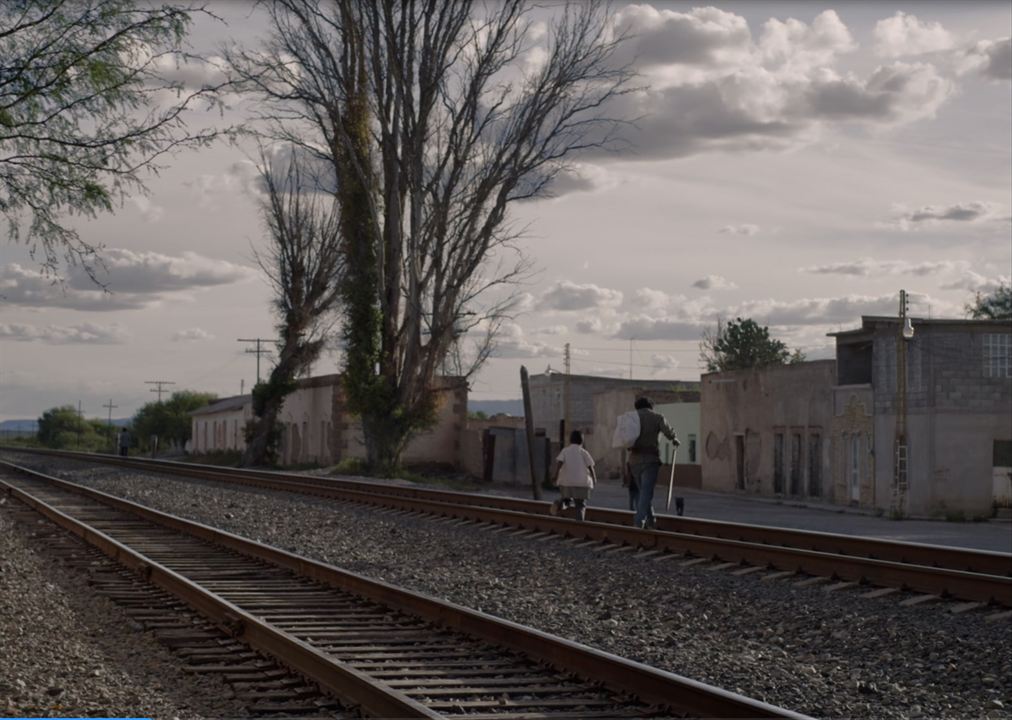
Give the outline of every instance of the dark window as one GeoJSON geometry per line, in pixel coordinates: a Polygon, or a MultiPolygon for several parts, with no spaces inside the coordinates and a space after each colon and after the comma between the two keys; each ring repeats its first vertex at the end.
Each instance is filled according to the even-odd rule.
{"type": "Polygon", "coordinates": [[[744,435],[735,435],[736,457],[736,470],[737,488],[743,490],[745,487],[745,450],[744,435]]]}
{"type": "Polygon", "coordinates": [[[872,342],[867,342],[837,345],[838,384],[842,385],[857,384],[870,384],[872,380],[872,342]]]}
{"type": "Polygon", "coordinates": [[[697,440],[696,435],[690,433],[689,438],[689,462],[693,464],[697,463],[697,440]]]}
{"type": "Polygon", "coordinates": [[[1012,440],[994,440],[993,445],[993,467],[1012,467],[1012,440]]]}
{"type": "Polygon", "coordinates": [[[792,495],[802,495],[802,474],[801,455],[802,449],[800,433],[793,433],[791,436],[791,466],[790,491],[792,495]]]}
{"type": "Polygon", "coordinates": [[[784,435],[776,432],[774,444],[774,493],[783,493],[784,489],[784,435]]]}
{"type": "Polygon", "coordinates": [[[817,497],[821,496],[821,484],[822,480],[821,475],[822,460],[821,437],[818,433],[811,433],[808,437],[808,484],[809,488],[808,493],[810,496],[817,497]]]}

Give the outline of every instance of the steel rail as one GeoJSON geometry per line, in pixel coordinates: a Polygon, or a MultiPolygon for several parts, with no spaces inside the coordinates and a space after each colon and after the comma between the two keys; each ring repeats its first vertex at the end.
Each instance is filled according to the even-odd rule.
{"type": "MultiPolygon", "coordinates": [[[[656,530],[804,549],[847,556],[861,557],[992,575],[1012,577],[1012,553],[977,550],[930,544],[904,542],[859,536],[658,514],[656,530]]],[[[155,469],[182,476],[229,482],[258,479],[269,481],[273,484],[245,483],[264,488],[310,492],[309,487],[342,488],[383,496],[397,496],[488,507],[548,516],[550,506],[548,502],[493,495],[421,488],[364,480],[313,476],[295,473],[230,468],[165,460],[129,458],[100,454],[42,449],[31,449],[26,452],[150,470],[155,469]]],[[[588,507],[587,521],[632,526],[632,513],[608,508],[588,507]]]]}
{"type": "MultiPolygon", "coordinates": [[[[360,575],[199,523],[174,516],[65,480],[5,462],[5,468],[177,532],[290,571],[302,577],[521,654],[557,668],[597,682],[618,693],[628,694],[655,706],[702,717],[780,717],[803,720],[806,716],[544,633],[540,631],[360,575]]],[[[29,492],[0,478],[0,489],[28,505],[130,569],[137,572],[235,634],[240,639],[317,682],[338,696],[360,704],[372,714],[385,717],[444,717],[407,696],[378,685],[369,675],[341,662],[197,584],[169,568],[49,504],[29,492]]]]}

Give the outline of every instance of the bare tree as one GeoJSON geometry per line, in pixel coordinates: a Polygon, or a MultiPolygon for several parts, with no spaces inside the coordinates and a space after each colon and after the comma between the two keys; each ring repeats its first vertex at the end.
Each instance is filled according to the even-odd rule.
{"type": "Polygon", "coordinates": [[[183,115],[201,98],[212,101],[223,82],[192,89],[166,75],[176,64],[201,61],[185,52],[183,44],[193,13],[211,16],[204,9],[177,5],[139,4],[129,0],[26,0],[0,3],[0,217],[5,218],[10,242],[24,243],[49,271],[54,271],[62,260],[81,264],[90,275],[99,250],[65,225],[64,214],[92,216],[109,211],[128,194],[144,192],[144,173],[158,170],[160,157],[179,148],[209,143],[217,134],[215,130],[186,131],[183,115]]]}
{"type": "Polygon", "coordinates": [[[256,252],[257,261],[272,288],[274,309],[278,318],[279,348],[278,360],[267,381],[256,386],[253,392],[255,417],[247,431],[247,445],[242,461],[244,465],[265,464],[275,461],[279,433],[277,418],[286,396],[295,389],[297,377],[317,359],[324,347],[330,318],[340,297],[343,262],[339,238],[339,212],[333,195],[321,193],[317,178],[302,170],[297,154],[284,161],[284,168],[260,152],[260,174],[266,194],[262,207],[268,238],[267,250],[256,252]]]}
{"type": "MultiPolygon", "coordinates": [[[[512,288],[530,267],[514,245],[521,232],[510,220],[511,203],[543,195],[574,152],[610,144],[621,119],[607,116],[608,101],[628,90],[629,71],[613,61],[617,39],[612,37],[603,3],[579,2],[552,13],[544,40],[536,40],[530,6],[523,0],[478,4],[465,0],[339,0],[323,5],[311,0],[278,0],[270,6],[274,37],[260,52],[235,50],[230,57],[239,74],[264,102],[268,133],[297,145],[333,169],[344,218],[342,232],[348,267],[343,326],[347,351],[345,379],[349,402],[362,418],[369,463],[376,472],[391,472],[411,434],[432,421],[436,375],[454,346],[476,331],[489,339],[511,304],[512,288]]],[[[460,372],[473,375],[487,355],[488,342],[460,372]]]]}

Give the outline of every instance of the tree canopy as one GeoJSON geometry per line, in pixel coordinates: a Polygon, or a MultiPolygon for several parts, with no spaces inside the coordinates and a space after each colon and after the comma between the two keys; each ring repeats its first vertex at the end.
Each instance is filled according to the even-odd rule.
{"type": "Polygon", "coordinates": [[[55,449],[78,449],[86,451],[110,451],[111,439],[110,429],[102,421],[85,419],[80,416],[77,409],[70,405],[48,408],[38,420],[37,438],[40,444],[55,449]]]}
{"type": "Polygon", "coordinates": [[[993,292],[986,294],[977,293],[974,301],[966,306],[967,315],[974,319],[1012,319],[1012,284],[1000,284],[993,292]]]}
{"type": "Polygon", "coordinates": [[[534,31],[533,2],[513,0],[482,4],[466,0],[422,0],[415,2],[277,0],[269,4],[272,39],[260,50],[236,50],[229,55],[233,68],[262,103],[264,133],[316,161],[340,202],[342,244],[346,266],[342,296],[346,394],[350,408],[361,415],[369,464],[376,472],[390,473],[411,434],[432,421],[436,399],[436,373],[445,373],[448,358],[467,336],[475,340],[474,352],[453,371],[466,377],[476,371],[492,349],[492,340],[511,304],[516,283],[530,266],[516,251],[517,228],[510,223],[513,203],[544,195],[575,152],[609,145],[620,121],[607,115],[611,99],[625,91],[629,73],[613,56],[619,39],[611,35],[606,4],[590,0],[568,4],[556,13],[544,33],[534,31]],[[535,44],[542,62],[526,62],[535,44]]]}
{"type": "Polygon", "coordinates": [[[210,141],[215,132],[186,133],[183,114],[200,97],[213,97],[213,87],[189,88],[166,77],[166,71],[189,58],[182,47],[193,11],[179,6],[139,3],[132,0],[28,0],[0,3],[0,215],[6,221],[9,241],[25,244],[52,271],[63,260],[79,263],[91,272],[99,251],[66,225],[65,214],[92,216],[110,211],[128,195],[144,192],[144,171],[157,171],[159,157],[181,146],[210,141]]]}
{"type": "Polygon", "coordinates": [[[752,319],[739,318],[729,322],[718,321],[716,332],[706,332],[700,346],[702,360],[705,364],[708,372],[747,369],[789,364],[805,361],[805,355],[798,349],[791,351],[785,343],[770,336],[768,327],[759,325],[752,319]]]}
{"type": "Polygon", "coordinates": [[[183,446],[191,437],[192,422],[189,413],[204,406],[217,399],[217,394],[184,390],[173,393],[168,400],[161,402],[155,401],[147,403],[138,410],[132,421],[132,428],[141,447],[147,447],[152,435],[158,435],[160,446],[165,447],[170,445],[183,446]]]}

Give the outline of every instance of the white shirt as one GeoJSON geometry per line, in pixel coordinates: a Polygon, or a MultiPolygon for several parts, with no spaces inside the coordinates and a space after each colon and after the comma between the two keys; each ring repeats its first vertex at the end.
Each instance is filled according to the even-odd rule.
{"type": "Polygon", "coordinates": [[[564,463],[559,471],[558,486],[594,488],[594,484],[588,470],[594,467],[594,461],[591,455],[580,445],[570,444],[561,451],[557,458],[558,462],[564,463]]]}

